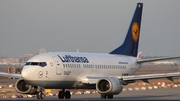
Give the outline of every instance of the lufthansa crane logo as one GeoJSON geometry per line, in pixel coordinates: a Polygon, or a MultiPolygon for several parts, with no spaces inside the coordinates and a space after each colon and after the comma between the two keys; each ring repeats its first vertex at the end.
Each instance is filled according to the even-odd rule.
{"type": "Polygon", "coordinates": [[[43,72],[41,70],[38,74],[38,77],[41,78],[43,77],[43,72]]]}
{"type": "Polygon", "coordinates": [[[139,24],[136,22],[134,22],[132,26],[132,37],[135,42],[137,42],[137,41],[139,37],[139,24]]]}

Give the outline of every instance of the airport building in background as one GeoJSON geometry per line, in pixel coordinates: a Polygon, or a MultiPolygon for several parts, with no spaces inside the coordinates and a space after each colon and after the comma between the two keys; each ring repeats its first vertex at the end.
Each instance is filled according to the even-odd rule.
{"type": "Polygon", "coordinates": [[[0,65],[24,65],[26,62],[27,61],[34,56],[40,54],[41,53],[45,53],[46,51],[46,49],[44,48],[40,48],[38,53],[27,53],[22,56],[11,58],[13,57],[7,57],[1,56],[0,59],[0,65]]]}
{"type": "Polygon", "coordinates": [[[41,48],[40,50],[39,48],[39,54],[42,53],[46,53],[46,49],[45,48],[41,48]]]}

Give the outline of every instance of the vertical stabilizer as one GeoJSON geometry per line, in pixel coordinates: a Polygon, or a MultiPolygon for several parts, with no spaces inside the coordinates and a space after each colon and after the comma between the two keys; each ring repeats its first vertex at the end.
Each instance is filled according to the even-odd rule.
{"type": "Polygon", "coordinates": [[[122,45],[111,52],[109,53],[112,54],[119,54],[126,55],[130,56],[137,57],[138,47],[139,40],[140,34],[141,19],[143,6],[143,3],[137,3],[137,5],[136,9],[134,13],[134,15],[130,24],[129,29],[123,44],[122,45]]]}

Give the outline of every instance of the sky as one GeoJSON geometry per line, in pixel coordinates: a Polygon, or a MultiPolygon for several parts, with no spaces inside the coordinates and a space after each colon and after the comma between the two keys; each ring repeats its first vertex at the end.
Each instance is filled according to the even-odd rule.
{"type": "Polygon", "coordinates": [[[110,52],[121,45],[123,42],[130,24],[135,9],[138,2],[143,2],[143,10],[141,26],[141,34],[139,42],[139,47],[138,51],[141,51],[144,56],[180,56],[180,0],[0,0],[0,56],[17,57],[22,56],[27,53],[38,53],[40,48],[45,48],[47,52],[57,52],[55,51],[64,52],[75,52],[79,49],[79,52],[106,53],[110,52]]]}

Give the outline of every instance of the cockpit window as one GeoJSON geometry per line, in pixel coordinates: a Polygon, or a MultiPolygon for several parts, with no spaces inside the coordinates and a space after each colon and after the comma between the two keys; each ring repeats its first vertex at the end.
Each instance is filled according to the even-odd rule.
{"type": "Polygon", "coordinates": [[[39,66],[43,67],[47,65],[46,62],[26,62],[25,66],[26,65],[39,66]]]}
{"type": "Polygon", "coordinates": [[[36,62],[31,62],[31,65],[38,65],[40,63],[36,62]]]}
{"type": "Polygon", "coordinates": [[[46,62],[40,62],[39,65],[43,67],[47,65],[46,62]]]}
{"type": "Polygon", "coordinates": [[[26,65],[30,65],[32,63],[30,62],[26,62],[25,66],[26,65]]]}

